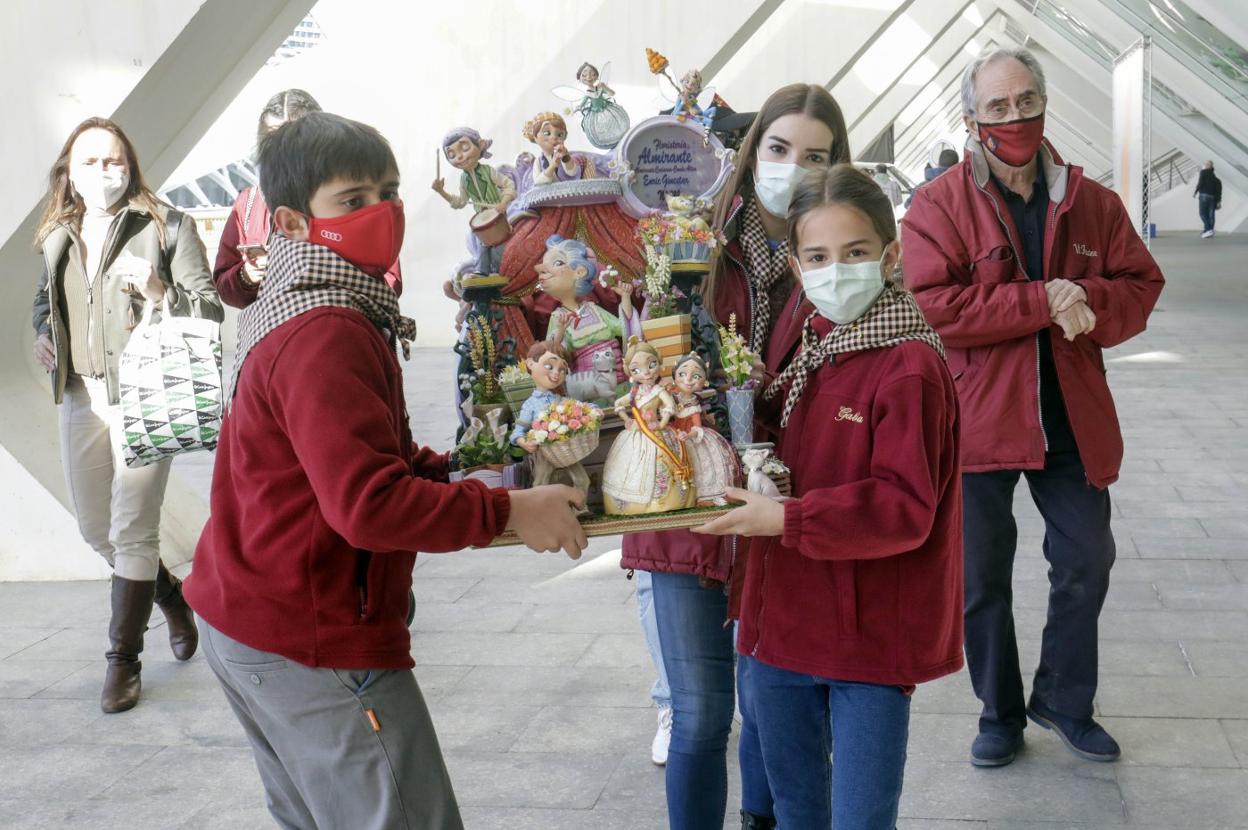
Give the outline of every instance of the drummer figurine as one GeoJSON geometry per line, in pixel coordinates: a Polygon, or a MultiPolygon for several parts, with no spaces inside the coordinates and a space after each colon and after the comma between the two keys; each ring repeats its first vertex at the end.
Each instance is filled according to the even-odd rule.
{"type": "Polygon", "coordinates": [[[443,138],[442,151],[450,164],[461,172],[459,194],[448,194],[438,164],[438,176],[431,186],[452,208],[457,210],[472,204],[474,216],[470,225],[473,231],[469,239],[469,249],[477,258],[476,273],[485,276],[498,274],[508,232],[506,214],[508,205],[517,197],[516,183],[505,174],[482,162],[482,159],[492,157],[489,151],[492,141],[482,138],[474,128],[461,127],[452,130],[443,138]],[[500,229],[485,228],[478,226],[498,224],[500,229]],[[483,241],[483,236],[492,242],[483,241]]]}

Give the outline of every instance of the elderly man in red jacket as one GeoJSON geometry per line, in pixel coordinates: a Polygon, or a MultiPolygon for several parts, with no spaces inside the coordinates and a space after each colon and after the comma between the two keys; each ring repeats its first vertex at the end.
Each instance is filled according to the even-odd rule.
{"type": "Polygon", "coordinates": [[[970,757],[977,766],[1002,766],[1015,759],[1027,719],[1058,734],[1074,753],[1089,760],[1116,761],[1121,751],[1112,737],[1092,718],[1098,673],[1098,622],[1115,556],[1108,486],[1118,478],[1123,446],[1101,352],[1142,332],[1165,281],[1117,196],[1063,160],[1043,137],[1046,100],[1043,69],[1026,49],[1003,49],[979,56],[965,71],[962,82],[964,121],[969,133],[964,161],[919,191],[902,224],[905,280],[946,346],[962,409],[966,653],[973,686],[984,707],[970,757]],[[1017,539],[1012,496],[1021,475],[1046,522],[1043,552],[1050,565],[1049,611],[1029,701],[1025,704],[1012,611],[1012,571],[1017,539]]]}

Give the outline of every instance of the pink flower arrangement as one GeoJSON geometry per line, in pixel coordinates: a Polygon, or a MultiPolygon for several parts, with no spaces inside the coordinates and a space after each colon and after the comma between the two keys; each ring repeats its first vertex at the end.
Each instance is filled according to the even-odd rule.
{"type": "Polygon", "coordinates": [[[601,423],[602,411],[594,405],[565,397],[541,412],[534,420],[527,434],[527,439],[540,445],[567,441],[579,435],[597,431],[601,423]]]}

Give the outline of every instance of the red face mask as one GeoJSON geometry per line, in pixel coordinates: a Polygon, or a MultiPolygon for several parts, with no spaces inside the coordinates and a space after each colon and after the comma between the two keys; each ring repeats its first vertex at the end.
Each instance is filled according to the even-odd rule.
{"type": "Polygon", "coordinates": [[[405,221],[402,202],[386,200],[342,216],[329,219],[309,218],[309,242],[328,248],[365,273],[375,278],[381,278],[398,257],[404,237],[405,221]]]}
{"type": "Polygon", "coordinates": [[[986,124],[982,122],[978,124],[979,138],[985,148],[1004,163],[1014,167],[1024,167],[1035,157],[1043,139],[1045,112],[1036,116],[1005,122],[986,124]]]}

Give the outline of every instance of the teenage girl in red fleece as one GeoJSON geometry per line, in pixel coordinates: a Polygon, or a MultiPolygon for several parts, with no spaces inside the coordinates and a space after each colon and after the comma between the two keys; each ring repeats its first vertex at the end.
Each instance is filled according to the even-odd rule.
{"type": "Polygon", "coordinates": [[[875,183],[847,164],[808,177],[799,185],[789,212],[789,244],[807,298],[816,308],[803,325],[802,350],[765,393],[784,402],[777,454],[792,470],[795,498],[777,502],[742,490],[728,494],[746,504],[703,527],[701,532],[766,537],[753,542],[744,584],[739,631],[739,686],[744,718],[740,743],[745,827],[828,828],[839,830],[893,830],[896,821],[908,738],[909,697],[914,685],[954,672],[962,665],[962,570],[957,398],[940,343],[909,294],[889,278],[901,257],[891,203],[875,183]],[[750,794],[768,789],[775,804],[749,804],[750,794]]]}

